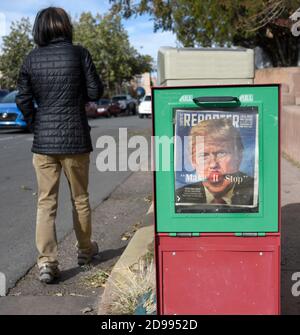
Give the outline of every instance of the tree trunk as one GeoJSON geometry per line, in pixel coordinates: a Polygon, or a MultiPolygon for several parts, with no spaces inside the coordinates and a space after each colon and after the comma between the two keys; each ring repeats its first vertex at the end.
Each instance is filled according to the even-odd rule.
{"type": "Polygon", "coordinates": [[[298,64],[299,47],[298,42],[295,38],[287,37],[289,36],[284,36],[276,35],[273,41],[268,43],[266,40],[265,43],[261,43],[260,46],[266,53],[269,57],[274,67],[282,67],[297,66],[298,64]]]}

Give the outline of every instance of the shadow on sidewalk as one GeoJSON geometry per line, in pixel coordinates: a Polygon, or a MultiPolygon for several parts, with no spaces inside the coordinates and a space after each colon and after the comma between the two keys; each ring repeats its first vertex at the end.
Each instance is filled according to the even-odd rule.
{"type": "Polygon", "coordinates": [[[300,295],[297,297],[292,295],[292,286],[296,283],[292,279],[293,273],[300,272],[300,203],[293,203],[282,207],[282,215],[281,238],[281,310],[282,314],[300,314],[300,295]]]}
{"type": "Polygon", "coordinates": [[[116,249],[109,249],[101,252],[100,254],[101,258],[101,262],[105,262],[115,258],[121,256],[123,252],[126,248],[128,246],[123,246],[123,247],[116,249]]]}
{"type": "MultiPolygon", "coordinates": [[[[96,256],[94,258],[92,262],[91,263],[92,266],[96,266],[100,264],[111,260],[115,258],[120,256],[123,252],[125,250],[126,246],[116,249],[110,249],[102,251],[96,256]]],[[[77,266],[66,270],[62,270],[61,272],[61,276],[57,282],[64,282],[77,275],[82,272],[86,272],[88,266],[85,266],[81,267],[77,266]]]]}

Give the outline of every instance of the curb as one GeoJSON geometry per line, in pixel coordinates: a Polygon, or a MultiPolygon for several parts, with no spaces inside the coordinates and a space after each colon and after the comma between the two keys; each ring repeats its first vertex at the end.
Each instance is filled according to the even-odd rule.
{"type": "MultiPolygon", "coordinates": [[[[141,228],[136,232],[132,238],[121,256],[113,268],[105,286],[105,289],[99,302],[98,311],[97,315],[108,315],[109,307],[111,303],[114,284],[114,282],[122,282],[126,276],[129,267],[137,263],[141,257],[145,255],[148,251],[148,247],[154,240],[154,225],[152,224],[141,228]]],[[[153,202],[148,211],[145,215],[143,222],[153,222],[152,218],[153,216],[153,202]]]]}
{"type": "Polygon", "coordinates": [[[2,296],[6,296],[7,291],[6,282],[6,278],[4,273],[0,272],[0,297],[2,296]]]}

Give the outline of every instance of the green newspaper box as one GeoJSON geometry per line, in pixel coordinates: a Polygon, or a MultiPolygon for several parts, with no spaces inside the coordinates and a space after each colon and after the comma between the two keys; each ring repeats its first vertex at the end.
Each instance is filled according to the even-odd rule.
{"type": "Polygon", "coordinates": [[[268,233],[279,233],[279,227],[279,121],[279,85],[237,85],[233,86],[157,87],[152,89],[153,103],[153,123],[155,139],[155,198],[156,232],[174,234],[188,233],[194,236],[203,233],[233,233],[238,236],[251,233],[261,237],[268,233]]]}

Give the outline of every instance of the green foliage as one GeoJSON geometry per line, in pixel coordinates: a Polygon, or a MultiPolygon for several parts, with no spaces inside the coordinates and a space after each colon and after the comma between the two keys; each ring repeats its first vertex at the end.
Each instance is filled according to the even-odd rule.
{"type": "Polygon", "coordinates": [[[11,89],[15,89],[19,71],[24,58],[28,54],[33,47],[33,41],[30,35],[31,31],[31,26],[29,18],[23,18],[19,21],[13,22],[11,26],[11,31],[9,35],[3,37],[3,42],[2,53],[0,56],[0,87],[11,89]]]}
{"type": "Polygon", "coordinates": [[[116,86],[120,88],[123,83],[132,79],[134,75],[146,72],[151,71],[152,57],[141,55],[130,45],[127,33],[124,29],[121,23],[121,17],[116,15],[94,16],[89,12],[82,13],[78,21],[74,23],[74,32],[75,42],[79,43],[89,49],[96,67],[106,87],[108,95],[112,93],[116,86]]]}
{"type": "MultiPolygon", "coordinates": [[[[116,87],[121,87],[123,83],[132,79],[134,75],[151,71],[153,59],[147,55],[141,55],[130,45],[127,33],[122,26],[120,17],[115,15],[108,15],[102,16],[98,15],[94,16],[90,13],[82,13],[78,21],[74,21],[74,43],[80,43],[89,50],[91,54],[96,67],[106,86],[108,96],[116,87]]],[[[18,22],[13,22],[11,28],[11,33],[3,38],[2,54],[0,56],[0,87],[15,89],[19,71],[25,55],[30,52],[34,45],[31,34],[32,27],[28,18],[23,18],[18,22]]]]}
{"type": "Polygon", "coordinates": [[[230,46],[234,45],[251,48],[259,46],[267,53],[274,66],[286,66],[297,65],[298,57],[298,50],[300,38],[292,35],[290,30],[291,24],[289,17],[300,5],[299,0],[207,0],[203,1],[187,0],[142,0],[138,1],[110,0],[112,4],[111,13],[119,13],[126,18],[136,15],[150,14],[154,21],[154,30],[173,31],[184,47],[191,47],[230,46]]]}

